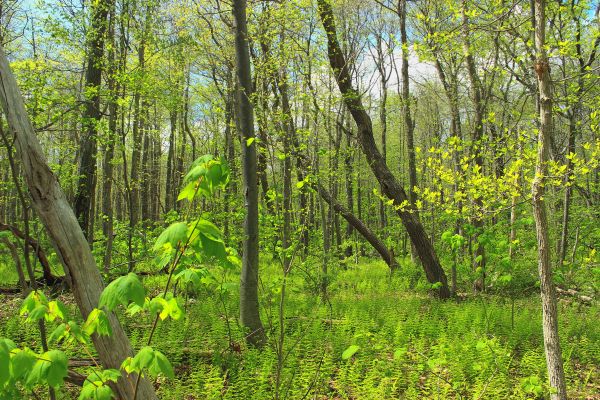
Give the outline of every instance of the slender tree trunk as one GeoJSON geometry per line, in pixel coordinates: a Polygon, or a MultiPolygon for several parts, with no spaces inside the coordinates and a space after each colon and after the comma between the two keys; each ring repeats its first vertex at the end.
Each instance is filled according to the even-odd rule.
{"type": "MultiPolygon", "coordinates": [[[[353,178],[352,150],[351,148],[350,135],[346,135],[346,144],[344,157],[345,171],[345,180],[346,192],[347,208],[352,214],[354,211],[354,201],[353,178]]],[[[354,231],[352,224],[348,223],[346,230],[346,240],[351,241],[354,231]]],[[[353,251],[350,243],[345,250],[345,256],[350,257],[353,251]]]]}
{"type": "Polygon", "coordinates": [[[28,290],[28,286],[22,266],[20,257],[18,253],[16,245],[6,238],[0,238],[0,242],[4,243],[8,248],[10,252],[17,272],[19,283],[23,293],[23,297],[25,297],[28,290]]]}
{"type": "MultiPolygon", "coordinates": [[[[235,177],[235,146],[234,135],[232,132],[232,120],[233,96],[229,96],[230,88],[227,89],[227,94],[224,99],[226,103],[225,108],[225,142],[227,158],[230,168],[231,173],[230,176],[235,177]]],[[[236,194],[237,190],[234,179],[225,189],[224,210],[225,217],[224,224],[224,238],[229,242],[230,234],[230,222],[228,217],[232,199],[236,194]]]]}
{"type": "Polygon", "coordinates": [[[240,283],[240,317],[242,325],[249,331],[247,340],[251,345],[262,347],[266,341],[266,337],[262,322],[260,318],[258,292],[259,258],[258,193],[256,144],[254,130],[254,122],[253,109],[250,99],[252,92],[251,72],[246,15],[246,0],[233,0],[233,10],[235,39],[237,90],[237,120],[241,137],[243,180],[246,211],[244,226],[244,234],[241,278],[240,283]]]}
{"type": "MultiPolygon", "coordinates": [[[[417,180],[416,163],[414,139],[414,122],[411,114],[410,103],[409,59],[409,46],[407,38],[406,21],[406,10],[407,0],[400,0],[398,4],[398,12],[400,19],[400,27],[402,50],[401,77],[402,77],[402,106],[408,155],[409,183],[409,199],[412,205],[416,204],[417,199],[415,189],[418,184],[417,180]]],[[[418,212],[415,208],[415,213],[418,217],[418,212]]]]}
{"type": "MultiPolygon", "coordinates": [[[[466,4],[466,0],[462,0],[462,12],[463,48],[472,97],[473,104],[475,109],[475,116],[472,129],[472,151],[475,163],[478,168],[480,174],[483,174],[483,158],[482,154],[483,138],[483,130],[484,105],[482,94],[482,87],[481,82],[477,73],[475,62],[471,51],[469,21],[467,15],[466,4]]],[[[482,243],[479,243],[478,238],[484,228],[483,218],[479,215],[482,211],[483,204],[480,197],[474,201],[476,208],[472,219],[475,232],[473,239],[476,248],[474,256],[473,269],[476,271],[480,270],[479,275],[474,284],[474,289],[482,292],[485,288],[485,249],[482,243]]]]}
{"type": "Polygon", "coordinates": [[[142,149],[141,174],[141,186],[140,191],[141,195],[140,200],[142,225],[147,228],[150,223],[149,219],[150,215],[151,200],[150,193],[150,179],[151,141],[150,116],[150,106],[147,102],[143,102],[142,111],[143,117],[141,121],[142,141],[142,149]]]}
{"type": "Polygon", "coordinates": [[[167,159],[165,188],[165,207],[167,211],[172,210],[174,207],[172,194],[174,185],[174,171],[176,138],[177,120],[178,111],[170,111],[170,124],[169,147],[167,159]]]}
{"type": "Polygon", "coordinates": [[[546,52],[545,29],[546,24],[545,9],[545,0],[534,0],[534,16],[536,59],[534,67],[536,72],[540,103],[540,126],[538,134],[538,149],[535,178],[532,185],[532,195],[533,211],[535,220],[538,250],[538,263],[542,308],[542,318],[545,354],[551,390],[550,399],[555,400],[565,400],[567,396],[561,348],[559,338],[557,301],[552,276],[550,249],[544,193],[544,185],[547,173],[547,163],[549,159],[549,142],[553,133],[552,108],[553,103],[549,63],[546,52]]]}
{"type": "MultiPolygon", "coordinates": [[[[388,89],[387,85],[389,76],[385,64],[385,49],[383,49],[383,39],[380,33],[376,36],[377,46],[377,59],[376,63],[380,76],[381,92],[379,116],[381,128],[381,147],[383,160],[387,163],[387,107],[388,89]]],[[[386,206],[384,201],[380,199],[379,203],[380,225],[381,229],[385,228],[387,224],[386,215],[386,206]]]]}
{"type": "Polygon", "coordinates": [[[100,91],[102,78],[104,45],[108,22],[108,13],[112,6],[112,0],[93,3],[91,7],[91,25],[87,39],[87,67],[85,79],[85,88],[86,96],[83,123],[84,131],[80,143],[79,177],[75,200],[75,213],[86,236],[91,245],[93,238],[93,227],[91,221],[93,212],[92,205],[95,192],[98,127],[101,118],[100,101],[100,91]]]}
{"type": "MultiPolygon", "coordinates": [[[[109,36],[112,46],[109,52],[108,79],[109,105],[108,140],[104,150],[103,168],[102,209],[102,228],[105,239],[105,247],[103,261],[103,268],[106,274],[108,274],[112,260],[112,253],[114,230],[112,192],[114,173],[114,167],[113,163],[115,144],[117,137],[117,98],[120,88],[116,81],[116,75],[120,67],[116,65],[115,48],[116,48],[115,33],[115,20],[116,16],[114,3],[110,11],[109,36]]],[[[122,61],[122,56],[118,61],[122,61]]]]}

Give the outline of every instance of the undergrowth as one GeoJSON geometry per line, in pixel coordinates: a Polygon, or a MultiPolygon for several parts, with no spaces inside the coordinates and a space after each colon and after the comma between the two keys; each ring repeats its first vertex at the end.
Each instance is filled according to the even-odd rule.
{"type": "MultiPolygon", "coordinates": [[[[277,396],[282,399],[533,399],[547,395],[540,309],[537,295],[512,300],[498,295],[469,297],[459,302],[434,300],[422,291],[408,290],[406,275],[390,276],[386,266],[379,262],[363,262],[335,272],[326,299],[308,284],[307,274],[318,274],[315,260],[297,267],[291,275],[285,307],[285,360],[281,369],[281,386],[277,396]],[[344,352],[352,346],[350,357],[344,352]]],[[[274,388],[278,362],[275,339],[262,351],[246,347],[242,331],[237,322],[237,281],[235,273],[222,278],[228,283],[217,289],[209,286],[193,293],[179,293],[186,299],[184,319],[160,324],[155,335],[155,347],[167,355],[175,367],[175,380],[159,379],[156,383],[160,398],[167,399],[269,399],[276,396],[274,388]]],[[[584,306],[560,303],[560,330],[570,397],[593,400],[599,391],[600,334],[598,305],[584,306]]],[[[265,324],[271,338],[277,337],[279,294],[281,272],[275,264],[263,263],[262,302],[265,324]]],[[[36,330],[23,330],[17,313],[3,313],[0,336],[11,337],[18,344],[38,343],[36,330]]],[[[144,346],[151,321],[121,315],[135,348],[144,346]]],[[[151,292],[162,286],[165,276],[148,276],[144,282],[151,292]]],[[[1,299],[4,303],[18,308],[18,299],[1,299]]],[[[63,398],[70,398],[68,388],[63,393],[63,398]]]]}

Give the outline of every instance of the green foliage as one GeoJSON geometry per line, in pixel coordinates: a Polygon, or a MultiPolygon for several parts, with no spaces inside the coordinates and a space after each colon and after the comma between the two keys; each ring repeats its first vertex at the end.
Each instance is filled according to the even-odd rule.
{"type": "Polygon", "coordinates": [[[112,390],[109,386],[109,382],[116,382],[121,376],[121,372],[114,369],[109,369],[96,372],[96,371],[90,374],[84,382],[83,387],[78,398],[80,400],[109,400],[115,397],[112,390]]]}
{"type": "Polygon", "coordinates": [[[132,358],[130,357],[125,360],[120,368],[130,374],[133,372],[139,373],[146,371],[151,375],[155,377],[159,374],[162,374],[171,379],[174,379],[174,374],[173,367],[163,353],[154,349],[149,346],[145,346],[132,358]]]}
{"type": "Polygon", "coordinates": [[[342,359],[345,360],[349,359],[350,358],[356,354],[360,348],[360,346],[356,345],[350,345],[342,354],[342,359]]]}
{"type": "Polygon", "coordinates": [[[195,160],[192,164],[189,171],[184,178],[184,187],[179,194],[178,199],[192,201],[198,193],[207,198],[213,197],[216,189],[225,187],[229,180],[230,169],[225,159],[221,158],[217,160],[210,155],[204,155],[195,160]]]}
{"type": "Polygon", "coordinates": [[[168,245],[172,248],[176,248],[180,244],[185,243],[188,236],[188,225],[183,222],[177,222],[172,224],[161,233],[159,237],[158,237],[154,246],[154,250],[156,251],[162,248],[163,246],[168,245]]]}
{"type": "Polygon", "coordinates": [[[50,350],[40,355],[31,369],[27,374],[26,385],[31,387],[37,384],[47,383],[48,385],[56,388],[62,385],[64,379],[67,375],[68,370],[67,365],[67,357],[61,350],[50,350]]]}
{"type": "Polygon", "coordinates": [[[125,276],[120,277],[111,282],[103,291],[99,300],[99,307],[106,307],[107,311],[112,311],[119,305],[127,306],[131,302],[133,302],[139,306],[143,306],[145,299],[145,290],[137,275],[133,273],[130,273],[125,276]]]}

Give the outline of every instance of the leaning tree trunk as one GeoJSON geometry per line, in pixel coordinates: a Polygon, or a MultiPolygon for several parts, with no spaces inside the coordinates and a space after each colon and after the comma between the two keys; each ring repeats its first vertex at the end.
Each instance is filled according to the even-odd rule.
{"type": "MultiPolygon", "coordinates": [[[[88,243],[69,204],[55,176],[49,168],[32,124],[27,115],[23,100],[3,49],[0,44],[0,99],[10,128],[16,136],[15,145],[22,164],[25,177],[33,205],[51,238],[57,253],[63,264],[65,272],[69,274],[75,299],[84,319],[98,304],[98,300],[104,285],[88,243]]],[[[101,361],[104,367],[118,369],[125,358],[132,355],[131,345],[116,316],[109,312],[109,319],[113,334],[109,336],[93,335],[92,339],[101,361]]],[[[124,377],[116,383],[115,388],[120,398],[129,399],[133,394],[133,385],[124,377]]],[[[150,382],[143,379],[138,390],[144,399],[157,399],[150,382]]]]}
{"type": "Polygon", "coordinates": [[[567,398],[566,386],[558,328],[558,316],[556,295],[552,277],[550,250],[546,210],[544,198],[544,185],[546,181],[549,144],[552,133],[552,106],[553,100],[552,95],[549,63],[545,48],[545,0],[534,0],[534,16],[536,59],[534,67],[536,71],[540,103],[540,125],[538,133],[538,147],[535,177],[532,186],[532,196],[533,210],[536,226],[538,253],[538,266],[540,281],[544,344],[548,374],[551,390],[550,399],[555,400],[562,400],[567,398]]]}
{"type": "Polygon", "coordinates": [[[235,29],[236,73],[238,82],[237,89],[237,119],[242,140],[241,145],[243,178],[246,212],[244,231],[242,266],[240,285],[240,317],[242,325],[250,332],[246,341],[255,346],[263,346],[267,340],[259,312],[258,289],[259,250],[258,201],[257,162],[253,109],[250,99],[252,91],[251,70],[247,32],[246,9],[246,0],[233,0],[233,12],[235,29]]]}
{"type": "Polygon", "coordinates": [[[376,146],[373,133],[372,122],[362,103],[360,93],[353,87],[347,63],[339,45],[333,13],[330,3],[326,0],[318,0],[319,14],[327,35],[328,45],[328,57],[336,80],[344,101],[350,111],[358,129],[357,138],[366,157],[368,163],[380,184],[385,195],[394,201],[395,205],[400,207],[396,210],[408,233],[422,263],[428,281],[433,284],[437,284],[438,295],[442,298],[449,298],[450,292],[445,273],[437,257],[435,250],[411,204],[402,186],[389,169],[376,146]],[[407,207],[400,206],[408,203],[407,207]]]}

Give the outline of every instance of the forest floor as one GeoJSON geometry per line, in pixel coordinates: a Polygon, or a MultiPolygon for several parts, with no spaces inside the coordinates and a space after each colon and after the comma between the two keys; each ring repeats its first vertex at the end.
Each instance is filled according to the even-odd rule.
{"type": "MultiPolygon", "coordinates": [[[[406,290],[406,277],[397,276],[390,278],[384,265],[378,262],[367,262],[335,273],[326,300],[307,281],[308,269],[298,268],[288,281],[283,319],[278,318],[281,290],[281,273],[275,265],[266,266],[262,276],[270,278],[262,282],[263,321],[271,341],[262,351],[246,347],[237,320],[237,289],[234,275],[225,278],[231,283],[201,290],[185,298],[185,318],[160,323],[152,345],[167,355],[176,370],[175,380],[158,379],[155,384],[162,399],[535,399],[547,396],[545,361],[542,340],[540,306],[536,294],[513,299],[495,295],[468,296],[460,301],[439,302],[423,293],[406,290]],[[280,332],[280,320],[284,321],[282,346],[280,332]]],[[[600,309],[597,303],[591,305],[560,301],[560,330],[570,399],[600,399],[600,309]]],[[[25,329],[18,312],[20,301],[17,296],[0,295],[0,337],[10,337],[19,345],[34,347],[39,343],[36,329],[25,329]]],[[[151,324],[150,319],[123,315],[122,319],[136,348],[145,345],[151,324]]],[[[163,288],[166,276],[147,276],[144,282],[151,292],[163,288]]],[[[77,389],[67,386],[59,398],[76,398],[77,389]]],[[[60,297],[73,308],[73,302],[67,294],[60,297]]],[[[74,358],[86,358],[81,354],[71,353],[74,358]]]]}

